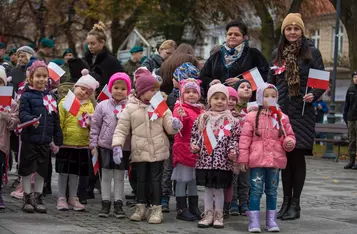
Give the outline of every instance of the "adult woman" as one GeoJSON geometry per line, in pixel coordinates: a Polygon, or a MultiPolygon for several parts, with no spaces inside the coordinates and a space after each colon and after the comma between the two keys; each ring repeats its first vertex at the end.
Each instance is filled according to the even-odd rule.
{"type": "Polygon", "coordinates": [[[175,51],[177,47],[176,42],[172,40],[166,40],[161,44],[157,50],[158,52],[158,54],[156,54],[156,53],[148,58],[144,61],[143,60],[142,66],[148,68],[148,70],[152,72],[155,69],[159,69],[164,61],[166,61],[175,51]]]}
{"type": "Polygon", "coordinates": [[[178,46],[177,50],[163,63],[160,69],[160,74],[163,80],[163,82],[161,85],[160,90],[164,92],[168,95],[173,91],[173,85],[172,81],[173,77],[173,74],[176,68],[183,64],[183,63],[188,62],[192,63],[194,66],[198,67],[199,63],[197,59],[195,57],[193,48],[188,44],[183,43],[178,46]]]}
{"type": "Polygon", "coordinates": [[[285,220],[292,220],[300,217],[300,197],[303,187],[306,175],[306,168],[305,155],[312,155],[312,151],[315,132],[315,120],[316,118],[312,102],[316,100],[324,93],[324,90],[308,88],[306,93],[306,87],[310,68],[324,70],[324,66],[320,52],[304,35],[306,29],[299,13],[290,13],[284,20],[281,29],[282,35],[277,48],[273,53],[273,61],[271,65],[278,69],[269,71],[268,82],[277,86],[279,91],[279,104],[283,112],[288,115],[292,126],[296,136],[296,148],[291,152],[287,153],[287,166],[282,172],[282,177],[284,196],[283,204],[278,214],[278,218],[285,220]],[[302,114],[304,103],[305,101],[305,108],[303,116],[302,114]]]}
{"type": "Polygon", "coordinates": [[[94,77],[99,81],[100,85],[99,90],[101,90],[108,82],[111,76],[112,75],[117,72],[124,72],[124,70],[118,59],[112,55],[111,55],[109,51],[105,45],[107,39],[105,33],[105,26],[102,22],[98,22],[100,23],[94,25],[92,30],[88,33],[87,38],[88,50],[85,55],[85,60],[89,65],[91,71],[96,73],[99,77],[94,77]]]}
{"type": "Polygon", "coordinates": [[[266,81],[269,69],[267,61],[260,51],[255,48],[249,48],[248,28],[243,22],[235,20],[229,23],[226,27],[227,34],[226,37],[226,42],[222,45],[220,50],[213,54],[206,62],[201,72],[200,77],[202,81],[202,86],[207,94],[210,82],[214,79],[217,79],[229,86],[233,86],[241,79],[238,76],[252,68],[257,67],[263,78],[266,81]]]}

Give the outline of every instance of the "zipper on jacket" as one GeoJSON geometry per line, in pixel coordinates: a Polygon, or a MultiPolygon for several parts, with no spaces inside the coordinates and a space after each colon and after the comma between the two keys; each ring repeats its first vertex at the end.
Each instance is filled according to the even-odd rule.
{"type": "MultiPolygon", "coordinates": [[[[45,112],[44,118],[45,116],[44,121],[44,131],[43,129],[42,134],[41,143],[45,142],[44,141],[45,135],[45,133],[47,129],[47,116],[48,112],[45,106],[46,111],[45,112]]],[[[42,96],[42,100],[44,97],[43,92],[42,94],[41,92],[42,96]]]]}

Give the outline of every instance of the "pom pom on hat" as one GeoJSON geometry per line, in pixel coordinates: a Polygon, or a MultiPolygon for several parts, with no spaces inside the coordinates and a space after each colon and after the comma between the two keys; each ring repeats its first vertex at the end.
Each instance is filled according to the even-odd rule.
{"type": "Polygon", "coordinates": [[[89,74],[89,70],[87,69],[83,69],[81,72],[82,76],[88,75],[89,74]]]}
{"type": "Polygon", "coordinates": [[[125,82],[127,86],[127,93],[129,96],[131,89],[131,83],[130,78],[126,73],[122,72],[118,72],[114,74],[113,74],[110,79],[108,85],[108,90],[111,94],[112,92],[112,87],[116,81],[121,80],[125,82]]]}
{"type": "Polygon", "coordinates": [[[99,86],[99,82],[94,78],[90,75],[88,74],[83,76],[75,83],[75,87],[77,86],[81,86],[87,88],[92,92],[98,88],[99,86]]]}

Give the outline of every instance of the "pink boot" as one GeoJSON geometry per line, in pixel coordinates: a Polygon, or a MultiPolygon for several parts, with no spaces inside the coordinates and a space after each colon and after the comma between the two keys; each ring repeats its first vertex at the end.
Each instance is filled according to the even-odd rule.
{"type": "Polygon", "coordinates": [[[10,196],[14,198],[22,200],[23,198],[23,194],[22,183],[20,182],[16,188],[15,191],[11,192],[10,196]]]}
{"type": "Polygon", "coordinates": [[[85,210],[85,206],[80,203],[78,197],[72,197],[70,198],[69,199],[68,204],[70,209],[73,209],[75,211],[83,211],[85,210]]]}

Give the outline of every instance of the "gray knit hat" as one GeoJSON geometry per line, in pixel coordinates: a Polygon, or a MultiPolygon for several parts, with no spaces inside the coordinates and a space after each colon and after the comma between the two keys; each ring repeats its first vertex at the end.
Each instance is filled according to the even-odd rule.
{"type": "Polygon", "coordinates": [[[35,56],[36,54],[36,53],[31,47],[27,46],[23,46],[21,47],[16,51],[19,52],[25,52],[31,55],[31,56],[35,56]]]}

